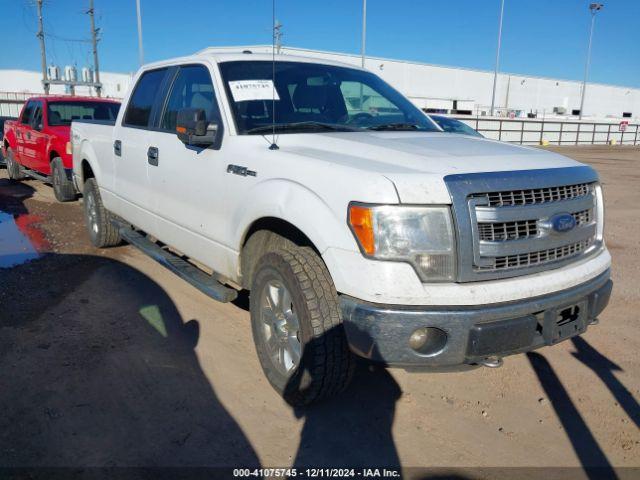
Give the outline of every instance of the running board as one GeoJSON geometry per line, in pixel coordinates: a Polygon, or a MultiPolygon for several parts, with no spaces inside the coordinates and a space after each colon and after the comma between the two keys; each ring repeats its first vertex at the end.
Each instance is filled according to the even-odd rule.
{"type": "Polygon", "coordinates": [[[22,173],[28,176],[37,180],[39,180],[45,183],[51,184],[52,180],[50,176],[44,175],[37,172],[33,170],[22,167],[22,173]]]}
{"type": "Polygon", "coordinates": [[[129,243],[135,246],[143,252],[174,273],[208,296],[216,300],[224,303],[232,301],[237,298],[237,291],[222,284],[213,276],[207,274],[190,263],[176,255],[162,248],[138,232],[132,229],[121,225],[120,223],[114,222],[119,230],[120,236],[129,243]]]}

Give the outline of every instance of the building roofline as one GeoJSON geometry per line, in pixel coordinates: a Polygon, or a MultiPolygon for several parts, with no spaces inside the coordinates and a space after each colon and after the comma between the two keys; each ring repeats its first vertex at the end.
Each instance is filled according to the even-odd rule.
{"type": "MultiPolygon", "coordinates": [[[[466,71],[481,73],[494,74],[492,70],[479,69],[475,68],[460,66],[436,64],[418,61],[367,55],[365,59],[409,64],[415,65],[466,71]]],[[[501,71],[498,75],[507,76],[513,76],[544,80],[564,82],[569,82],[581,84],[581,80],[576,79],[560,78],[538,75],[501,71]]],[[[302,52],[311,52],[324,54],[345,56],[357,59],[362,57],[358,54],[306,48],[283,45],[281,49],[302,52]]],[[[610,87],[640,91],[640,87],[635,87],[627,85],[589,81],[588,84],[601,86],[610,87]]],[[[258,44],[256,45],[237,46],[219,47],[222,48],[237,48],[241,49],[262,48],[272,48],[271,44],[258,44]]]]}

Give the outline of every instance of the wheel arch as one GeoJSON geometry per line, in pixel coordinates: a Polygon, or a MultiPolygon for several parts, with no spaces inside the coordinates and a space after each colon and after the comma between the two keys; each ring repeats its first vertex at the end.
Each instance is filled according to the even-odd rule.
{"type": "Polygon", "coordinates": [[[255,266],[260,258],[268,251],[280,245],[284,246],[288,241],[298,246],[311,248],[322,259],[321,252],[307,234],[294,224],[281,218],[272,216],[264,216],[253,221],[246,230],[243,236],[241,245],[239,270],[240,270],[242,286],[249,289],[255,266]]]}

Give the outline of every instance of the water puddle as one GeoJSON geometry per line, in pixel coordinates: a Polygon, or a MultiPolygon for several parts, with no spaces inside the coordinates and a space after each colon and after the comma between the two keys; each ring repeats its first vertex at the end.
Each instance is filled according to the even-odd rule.
{"type": "Polygon", "coordinates": [[[35,215],[25,214],[16,216],[0,211],[0,268],[9,268],[40,257],[40,252],[45,251],[48,247],[48,243],[43,232],[36,226],[42,219],[35,215]]]}

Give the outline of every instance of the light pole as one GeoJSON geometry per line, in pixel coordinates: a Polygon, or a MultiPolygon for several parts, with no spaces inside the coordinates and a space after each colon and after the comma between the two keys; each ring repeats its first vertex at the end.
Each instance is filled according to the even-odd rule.
{"type": "Polygon", "coordinates": [[[143,45],[142,36],[142,28],[141,13],[140,0],[136,0],[137,21],[138,37],[139,57],[139,61],[140,65],[143,65],[144,61],[143,45]]]}
{"type": "Polygon", "coordinates": [[[490,113],[492,117],[494,115],[495,101],[499,63],[501,44],[502,28],[503,24],[504,4],[504,0],[501,0],[500,16],[499,21],[498,40],[497,45],[495,67],[494,74],[492,96],[490,113]]]}
{"type": "Polygon", "coordinates": [[[580,108],[579,113],[579,119],[582,120],[583,116],[583,112],[585,96],[586,87],[590,66],[593,34],[595,22],[595,14],[603,8],[604,4],[600,3],[590,3],[589,8],[591,15],[591,21],[589,39],[588,46],[587,57],[583,82],[582,87],[580,108]]]}
{"type": "Polygon", "coordinates": [[[366,9],[367,1],[363,0],[362,19],[362,31],[361,54],[361,65],[364,69],[365,65],[366,43],[366,9]]]}

